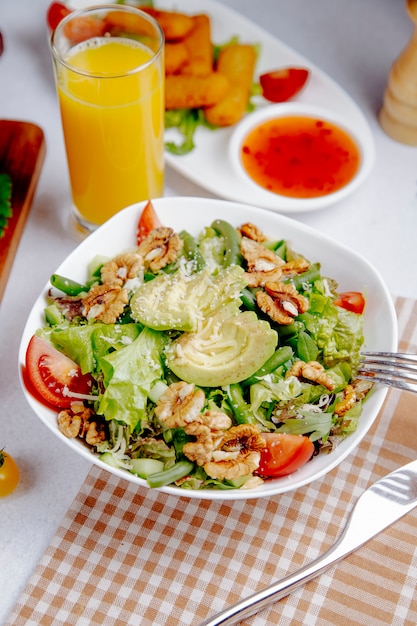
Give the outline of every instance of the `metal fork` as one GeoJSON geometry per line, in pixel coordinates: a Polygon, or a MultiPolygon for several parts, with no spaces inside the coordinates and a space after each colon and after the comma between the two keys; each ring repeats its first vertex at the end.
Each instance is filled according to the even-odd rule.
{"type": "Polygon", "coordinates": [[[417,392],[417,355],[408,353],[372,352],[362,352],[362,359],[359,368],[357,377],[366,380],[372,380],[373,382],[395,387],[404,390],[412,392],[417,392]]]}
{"type": "Polygon", "coordinates": [[[322,573],[326,568],[342,559],[355,550],[417,506],[417,459],[392,472],[383,478],[378,480],[361,495],[349,516],[344,530],[339,538],[329,550],[309,564],[292,574],[224,610],[213,617],[206,620],[200,626],[224,626],[236,623],[260,611],[270,604],[283,598],[299,587],[322,573]]]}

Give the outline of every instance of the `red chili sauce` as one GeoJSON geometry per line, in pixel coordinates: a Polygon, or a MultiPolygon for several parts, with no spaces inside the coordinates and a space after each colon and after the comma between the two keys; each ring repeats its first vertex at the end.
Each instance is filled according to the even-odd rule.
{"type": "Polygon", "coordinates": [[[335,124],[319,119],[294,116],[269,120],[259,125],[246,136],[241,149],[241,161],[248,175],[258,184],[269,191],[285,196],[296,198],[312,198],[329,194],[340,189],[353,179],[358,169],[360,160],[359,149],[353,138],[335,124]]]}

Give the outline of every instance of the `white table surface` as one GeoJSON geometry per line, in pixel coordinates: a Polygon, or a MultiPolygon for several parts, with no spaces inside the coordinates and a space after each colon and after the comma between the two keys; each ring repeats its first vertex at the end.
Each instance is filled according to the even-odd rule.
{"type": "MultiPolygon", "coordinates": [[[[17,370],[17,358],[20,336],[30,308],[52,271],[76,245],[67,228],[69,193],[63,143],[45,27],[45,15],[50,0],[0,0],[0,29],[4,36],[5,51],[0,60],[0,118],[35,122],[45,131],[47,154],[36,195],[0,309],[1,368],[0,373],[0,448],[5,447],[18,461],[22,479],[15,493],[0,501],[0,624],[5,620],[50,541],[90,468],[89,462],[73,454],[42,426],[27,404],[20,389],[17,370]]],[[[373,0],[350,2],[343,0],[259,0],[223,0],[224,4],[241,12],[319,66],[341,85],[359,105],[368,120],[375,138],[377,156],[375,166],[368,180],[351,198],[335,207],[296,218],[347,244],[368,258],[383,276],[392,294],[417,298],[417,149],[398,144],[387,137],[378,126],[377,116],[391,63],[407,43],[413,29],[402,0],[373,0]]],[[[207,192],[168,169],[166,195],[189,195],[211,197],[207,192]]]]}

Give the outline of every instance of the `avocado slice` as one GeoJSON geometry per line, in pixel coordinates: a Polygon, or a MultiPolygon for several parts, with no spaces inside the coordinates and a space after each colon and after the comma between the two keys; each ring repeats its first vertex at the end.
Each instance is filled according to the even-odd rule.
{"type": "Polygon", "coordinates": [[[232,266],[220,271],[215,275],[211,275],[206,269],[192,276],[186,276],[179,272],[172,274],[160,274],[150,281],[141,285],[131,299],[131,306],[132,316],[135,321],[155,330],[161,331],[173,329],[188,332],[197,330],[200,320],[207,315],[211,315],[224,306],[233,304],[234,310],[238,312],[241,302],[239,295],[241,291],[246,285],[243,269],[238,266],[232,266]]]}
{"type": "Polygon", "coordinates": [[[131,299],[131,314],[134,320],[152,329],[160,331],[172,329],[190,331],[195,328],[195,308],[192,302],[188,302],[186,297],[187,291],[187,282],[179,275],[160,274],[148,282],[141,285],[131,299]]]}
{"type": "Polygon", "coordinates": [[[236,314],[227,306],[214,315],[205,318],[198,331],[191,333],[185,333],[171,344],[166,351],[167,366],[182,380],[204,387],[218,387],[240,382],[254,374],[275,351],[278,340],[277,332],[271,328],[267,321],[259,320],[254,312],[248,311],[236,314]]]}

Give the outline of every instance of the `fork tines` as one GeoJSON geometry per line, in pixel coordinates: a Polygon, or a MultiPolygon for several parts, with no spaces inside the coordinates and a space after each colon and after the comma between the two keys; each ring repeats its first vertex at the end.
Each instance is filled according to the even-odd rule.
{"type": "Polygon", "coordinates": [[[372,380],[373,382],[395,387],[408,391],[417,392],[417,355],[408,353],[372,352],[362,352],[362,357],[358,371],[358,378],[368,380],[372,380]]]}

